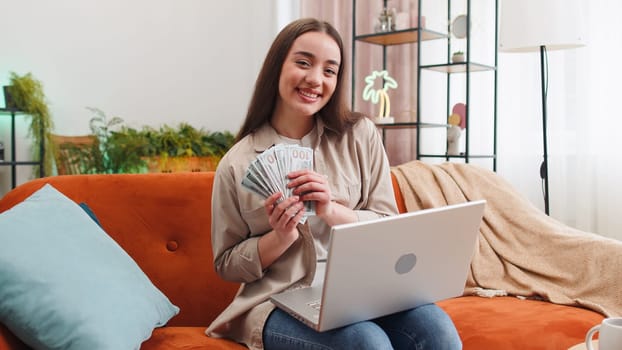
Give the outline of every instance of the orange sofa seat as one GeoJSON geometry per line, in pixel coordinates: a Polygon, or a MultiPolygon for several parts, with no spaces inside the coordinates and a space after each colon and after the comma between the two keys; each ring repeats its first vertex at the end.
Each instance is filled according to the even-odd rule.
{"type": "MultiPolygon", "coordinates": [[[[0,212],[6,211],[48,182],[77,203],[84,202],[94,211],[105,231],[127,251],[160,290],[176,305],[180,307],[180,313],[169,321],[167,326],[155,329],[150,339],[143,343],[142,349],[244,349],[245,347],[227,340],[207,337],[204,333],[205,328],[228,305],[238,288],[238,284],[222,281],[214,271],[210,236],[211,220],[211,197],[214,172],[209,172],[190,173],[94,175],[66,175],[33,180],[19,186],[0,199],[0,212]]],[[[454,320],[464,344],[464,349],[565,349],[582,341],[589,328],[602,320],[603,316],[590,310],[510,297],[483,298],[469,296],[445,300],[438,303],[454,320]]],[[[4,326],[0,324],[0,350],[29,349],[4,326]]],[[[394,178],[395,193],[400,211],[405,212],[404,202],[394,178]]]]}

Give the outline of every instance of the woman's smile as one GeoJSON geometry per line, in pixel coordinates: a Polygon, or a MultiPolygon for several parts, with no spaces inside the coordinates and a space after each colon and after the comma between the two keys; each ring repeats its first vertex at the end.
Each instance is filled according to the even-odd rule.
{"type": "Polygon", "coordinates": [[[321,98],[321,94],[312,90],[308,90],[299,88],[298,91],[301,96],[305,99],[307,99],[311,102],[314,102],[319,98],[317,97],[321,98]]]}

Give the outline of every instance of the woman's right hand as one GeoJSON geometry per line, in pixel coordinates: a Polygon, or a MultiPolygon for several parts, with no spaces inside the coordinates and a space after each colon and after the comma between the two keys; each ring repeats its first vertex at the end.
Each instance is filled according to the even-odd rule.
{"type": "Polygon", "coordinates": [[[269,218],[269,223],[274,230],[260,237],[258,244],[259,255],[263,270],[267,268],[285,252],[299,237],[299,232],[296,226],[301,219],[304,213],[304,206],[298,195],[283,199],[282,193],[275,193],[266,199],[264,205],[269,218]]]}
{"type": "Polygon", "coordinates": [[[264,205],[269,218],[269,223],[281,241],[292,242],[298,238],[298,230],[295,228],[302,218],[305,210],[304,205],[299,196],[294,196],[283,199],[283,194],[279,192],[272,195],[266,199],[264,205]]]}

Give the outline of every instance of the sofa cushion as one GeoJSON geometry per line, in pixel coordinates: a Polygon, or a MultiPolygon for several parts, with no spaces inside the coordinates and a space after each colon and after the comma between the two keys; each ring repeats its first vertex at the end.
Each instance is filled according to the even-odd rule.
{"type": "Polygon", "coordinates": [[[88,214],[75,203],[50,185],[45,185],[21,203],[0,215],[0,298],[0,321],[26,343],[36,348],[93,349],[138,349],[143,341],[150,337],[154,327],[161,326],[180,311],[151,282],[129,255],[97,225],[88,214]]]}
{"type": "Polygon", "coordinates": [[[532,350],[565,349],[584,341],[585,334],[592,326],[600,323],[604,317],[600,314],[591,310],[577,307],[554,304],[546,301],[526,300],[511,296],[490,298],[474,296],[465,296],[441,301],[437,304],[447,312],[454,322],[462,340],[464,350],[494,349],[513,350],[532,350]]]}
{"type": "Polygon", "coordinates": [[[244,350],[248,347],[227,339],[210,337],[206,336],[205,331],[205,327],[175,327],[168,326],[155,329],[151,338],[144,342],[141,347],[141,350],[160,350],[183,349],[198,349],[221,350],[244,350]]]}

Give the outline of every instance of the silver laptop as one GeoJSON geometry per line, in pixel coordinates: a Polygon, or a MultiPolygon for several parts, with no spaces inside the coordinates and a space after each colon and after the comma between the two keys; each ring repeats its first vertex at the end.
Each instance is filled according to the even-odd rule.
{"type": "Polygon", "coordinates": [[[292,290],[273,295],[270,301],[317,331],[324,331],[390,314],[426,304],[461,295],[464,289],[470,263],[476,244],[485,204],[484,199],[460,204],[406,213],[374,220],[334,226],[331,231],[324,281],[321,285],[292,290]]]}

